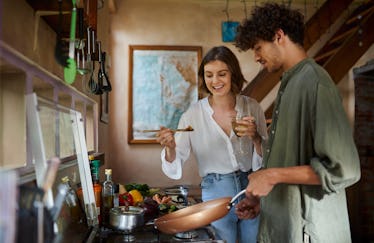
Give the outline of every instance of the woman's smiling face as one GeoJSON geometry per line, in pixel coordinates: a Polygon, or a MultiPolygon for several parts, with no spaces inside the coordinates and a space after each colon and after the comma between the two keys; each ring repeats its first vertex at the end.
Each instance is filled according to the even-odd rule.
{"type": "Polygon", "coordinates": [[[224,63],[224,62],[217,60],[207,63],[204,67],[204,79],[207,87],[212,94],[212,95],[216,95],[223,96],[229,94],[231,91],[231,73],[226,63],[224,63]]]}

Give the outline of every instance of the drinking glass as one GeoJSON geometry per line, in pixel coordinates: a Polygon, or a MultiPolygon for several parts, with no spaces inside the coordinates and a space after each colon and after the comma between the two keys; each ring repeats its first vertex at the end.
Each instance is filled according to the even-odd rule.
{"type": "Polygon", "coordinates": [[[238,135],[236,129],[236,128],[240,128],[244,126],[240,124],[238,124],[238,121],[242,120],[243,116],[244,117],[248,115],[243,115],[239,116],[237,115],[236,117],[232,117],[231,124],[232,124],[232,128],[235,134],[238,138],[239,151],[237,151],[241,154],[244,154],[246,152],[243,148],[243,138],[238,135]]]}

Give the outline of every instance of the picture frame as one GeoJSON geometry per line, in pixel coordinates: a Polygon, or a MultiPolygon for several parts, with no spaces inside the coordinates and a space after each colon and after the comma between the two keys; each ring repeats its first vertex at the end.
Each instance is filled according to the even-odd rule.
{"type": "Polygon", "coordinates": [[[108,124],[109,120],[109,92],[104,92],[104,93],[100,95],[100,121],[106,124],[108,124]]]}
{"type": "Polygon", "coordinates": [[[237,21],[225,21],[223,22],[222,23],[221,29],[222,35],[222,41],[225,42],[233,42],[235,39],[237,32],[237,27],[238,27],[240,23],[237,21]]]}
{"type": "Polygon", "coordinates": [[[128,144],[139,144],[156,143],[156,132],[146,132],[143,130],[156,130],[163,126],[168,127],[173,129],[177,128],[180,117],[186,111],[190,104],[197,101],[199,96],[198,91],[199,84],[198,75],[198,67],[201,61],[202,49],[200,46],[184,46],[142,45],[129,45],[129,103],[128,126],[128,144]]]}

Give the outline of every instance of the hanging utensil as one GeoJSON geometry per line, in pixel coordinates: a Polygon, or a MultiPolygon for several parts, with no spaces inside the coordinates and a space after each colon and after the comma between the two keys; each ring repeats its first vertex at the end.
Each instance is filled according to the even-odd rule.
{"type": "MultiPolygon", "coordinates": [[[[103,92],[101,88],[99,83],[94,81],[93,76],[93,71],[91,74],[91,79],[93,83],[92,90],[91,90],[93,94],[99,95],[103,93],[103,92]]],[[[95,34],[94,30],[91,31],[92,37],[92,55],[95,55],[96,49],[96,45],[97,43],[95,39],[95,34]]],[[[93,69],[95,65],[95,61],[93,57],[92,59],[93,69]]]]}
{"type": "Polygon", "coordinates": [[[94,59],[92,55],[93,55],[91,51],[94,50],[94,42],[90,39],[93,38],[94,38],[94,34],[90,27],[88,27],[87,30],[87,62],[89,66],[90,76],[89,80],[87,84],[88,87],[87,88],[90,93],[95,94],[98,92],[99,92],[99,88],[97,84],[94,79],[94,73],[95,63],[94,59]],[[91,49],[91,43],[93,47],[91,49]]]}
{"type": "Polygon", "coordinates": [[[74,57],[75,47],[75,41],[76,21],[76,0],[72,0],[73,6],[71,19],[70,34],[69,53],[69,57],[67,61],[68,66],[64,68],[64,78],[67,83],[71,84],[75,81],[76,73],[77,69],[76,64],[74,57]]]}
{"type": "Polygon", "coordinates": [[[86,87],[88,92],[91,92],[92,80],[93,70],[91,58],[91,34],[90,27],[87,27],[87,58],[86,56],[88,66],[89,66],[90,77],[88,82],[87,83],[87,87],[86,87]]]}
{"type": "Polygon", "coordinates": [[[83,8],[79,8],[77,9],[78,23],[78,33],[79,39],[77,43],[77,50],[78,48],[77,55],[77,71],[80,75],[84,75],[88,73],[89,70],[87,69],[85,61],[85,53],[84,51],[85,47],[85,43],[83,31],[84,27],[84,10],[83,8]]]}
{"type": "Polygon", "coordinates": [[[105,70],[105,59],[106,53],[101,51],[101,43],[102,42],[98,41],[98,51],[100,67],[98,73],[98,81],[100,89],[104,92],[108,92],[112,90],[110,82],[105,70]]]}

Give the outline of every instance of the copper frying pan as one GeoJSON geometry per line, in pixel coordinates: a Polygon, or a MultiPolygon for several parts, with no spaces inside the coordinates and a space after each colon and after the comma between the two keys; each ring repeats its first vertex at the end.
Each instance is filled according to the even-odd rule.
{"type": "Polygon", "coordinates": [[[233,197],[227,197],[216,199],[193,205],[165,215],[161,217],[155,219],[154,223],[156,228],[160,231],[167,234],[174,234],[189,231],[210,224],[210,223],[223,217],[227,214],[234,204],[235,200],[240,196],[245,193],[245,189],[233,197]]]}

